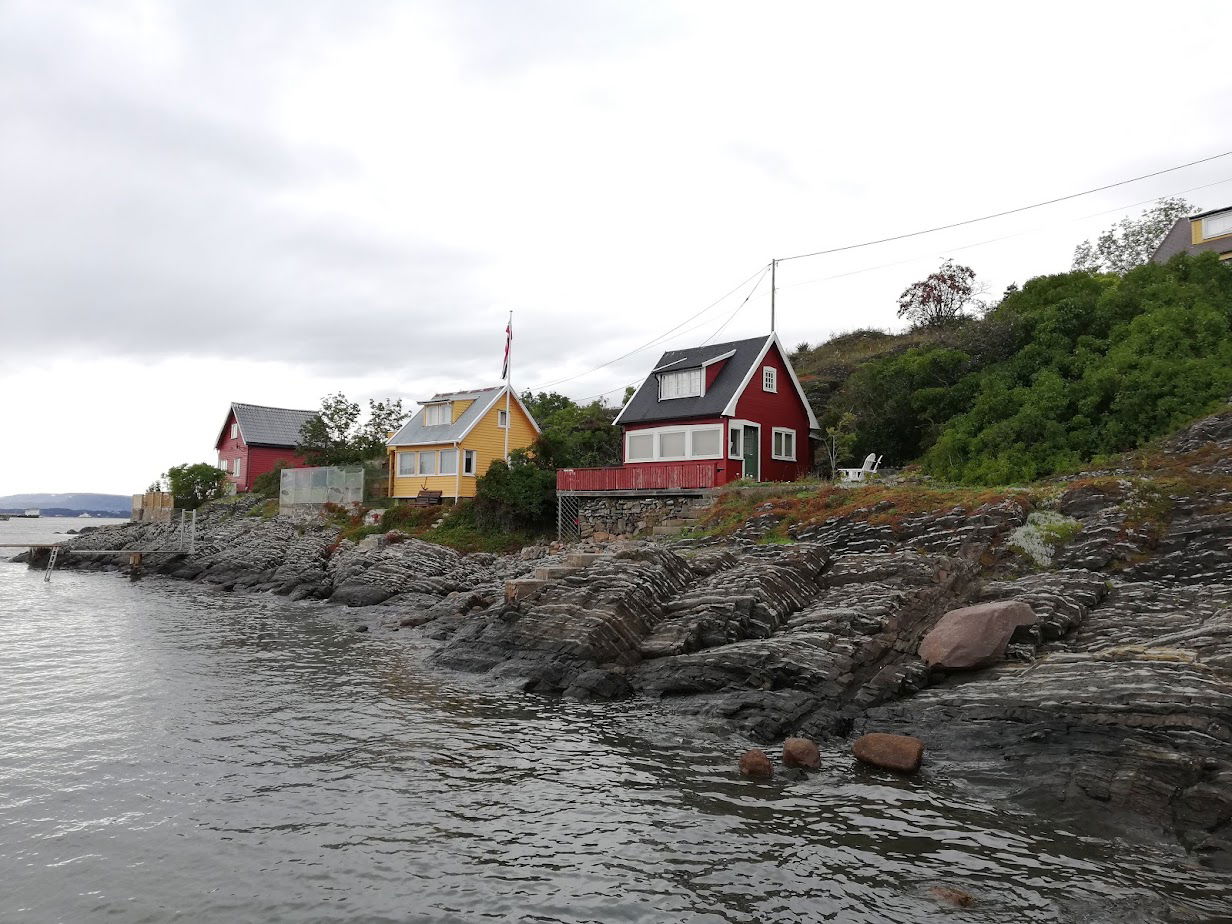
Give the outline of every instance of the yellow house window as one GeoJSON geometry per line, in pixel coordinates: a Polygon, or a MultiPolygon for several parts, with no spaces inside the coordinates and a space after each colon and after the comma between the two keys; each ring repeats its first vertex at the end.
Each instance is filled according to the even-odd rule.
{"type": "Polygon", "coordinates": [[[1202,233],[1203,239],[1209,239],[1226,235],[1232,234],[1232,210],[1202,219],[1202,233]]]}
{"type": "Polygon", "coordinates": [[[450,423],[450,409],[448,403],[426,405],[425,410],[424,426],[440,426],[450,423]]]}

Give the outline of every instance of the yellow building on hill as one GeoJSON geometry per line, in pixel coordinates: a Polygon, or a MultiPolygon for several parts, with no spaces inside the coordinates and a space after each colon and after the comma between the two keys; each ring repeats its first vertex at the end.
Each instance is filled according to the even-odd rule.
{"type": "Polygon", "coordinates": [[[476,479],[485,473],[493,461],[504,458],[507,444],[509,451],[529,447],[540,433],[539,428],[516,394],[505,385],[491,388],[435,395],[388,440],[390,481],[389,496],[395,498],[414,498],[422,491],[441,491],[444,498],[474,497],[476,479]]]}

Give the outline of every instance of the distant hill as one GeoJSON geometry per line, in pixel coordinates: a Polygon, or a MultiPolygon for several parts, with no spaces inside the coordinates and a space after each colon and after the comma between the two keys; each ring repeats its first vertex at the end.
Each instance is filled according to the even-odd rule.
{"type": "Polygon", "coordinates": [[[30,508],[40,509],[44,515],[70,516],[88,512],[92,515],[128,517],[131,512],[131,496],[93,493],[30,493],[0,496],[0,513],[19,513],[30,508]]]}

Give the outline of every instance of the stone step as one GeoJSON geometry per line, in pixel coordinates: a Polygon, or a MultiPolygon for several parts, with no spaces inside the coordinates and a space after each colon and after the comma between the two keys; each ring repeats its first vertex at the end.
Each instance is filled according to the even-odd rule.
{"type": "Polygon", "coordinates": [[[537,594],[551,582],[546,580],[538,579],[520,579],[505,582],[505,598],[507,603],[518,603],[529,599],[537,594]]]}
{"type": "Polygon", "coordinates": [[[580,569],[588,567],[598,560],[610,558],[610,556],[604,553],[575,552],[567,554],[564,559],[565,565],[574,568],[580,569]]]}
{"type": "Polygon", "coordinates": [[[652,531],[652,535],[657,537],[678,536],[682,531],[682,527],[662,525],[653,527],[652,531]]]}
{"type": "Polygon", "coordinates": [[[695,526],[700,522],[700,518],[694,517],[677,517],[665,520],[659,525],[670,527],[677,527],[682,528],[695,526]]]}
{"type": "Polygon", "coordinates": [[[536,568],[533,573],[534,579],[544,581],[553,581],[576,573],[582,569],[578,567],[571,567],[567,565],[554,565],[536,568]]]}

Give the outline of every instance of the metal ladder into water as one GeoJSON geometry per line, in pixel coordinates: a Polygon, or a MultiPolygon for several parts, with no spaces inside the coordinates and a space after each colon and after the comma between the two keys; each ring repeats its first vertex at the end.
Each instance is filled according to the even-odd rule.
{"type": "Polygon", "coordinates": [[[44,578],[44,582],[50,582],[52,572],[58,559],[59,546],[53,546],[50,551],[49,559],[45,571],[44,578]]]}

